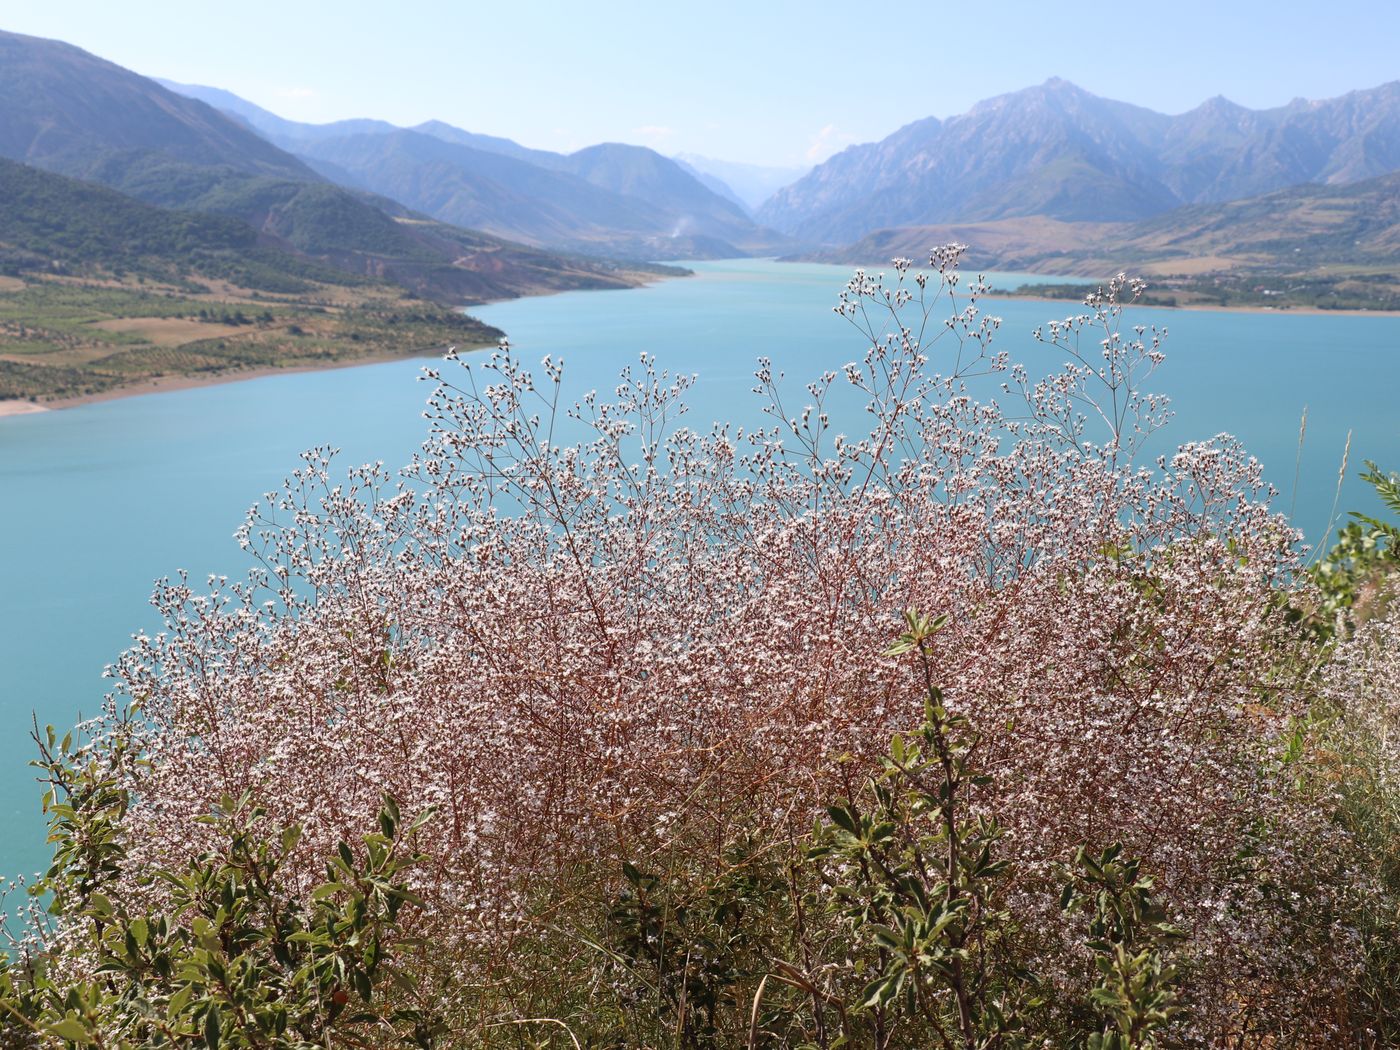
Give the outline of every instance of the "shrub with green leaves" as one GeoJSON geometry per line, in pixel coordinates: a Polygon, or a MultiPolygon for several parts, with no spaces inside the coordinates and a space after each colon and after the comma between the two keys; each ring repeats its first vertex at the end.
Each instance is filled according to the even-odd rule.
{"type": "MultiPolygon", "coordinates": [[[[896,1010],[938,1020],[950,1040],[1013,1043],[1029,1019],[1061,1041],[1095,1033],[1143,1042],[1155,1032],[1089,1008],[1100,975],[1082,935],[1086,917],[1057,907],[1072,856],[1122,843],[1187,937],[1160,969],[1136,947],[1110,968],[1122,994],[1149,998],[1176,966],[1184,1008],[1164,1028],[1180,1046],[1327,1046],[1357,1031],[1351,988],[1365,964],[1354,902],[1367,890],[1332,794],[1311,790],[1314,755],[1292,732],[1308,720],[1318,649],[1288,612],[1303,565],[1293,529],[1271,509],[1260,465],[1230,438],[1186,444],[1149,464],[1142,443],[1167,422],[1167,403],[1142,385],[1161,359],[1162,331],[1124,321],[1123,304],[1141,288],[1121,275],[1035,335],[1061,366],[1013,365],[958,270],[959,245],[932,252],[929,272],[856,273],[836,307],[865,343],[852,362],[794,393],[766,359],[754,370],[763,428],[685,427],[687,377],[668,376],[648,357],[610,393],[569,402],[558,361],[532,373],[510,349],[429,369],[428,440],[399,478],[377,464],[341,474],[329,450],[314,451],[237,533],[258,564],[244,581],[163,580],[153,598],[164,627],[119,658],[101,746],[109,747],[127,702],[139,705],[138,760],[116,762],[126,861],[103,892],[164,915],[176,902],[139,878],[224,849],[220,830],[197,820],[252,786],[269,825],[304,828],[284,867],[303,895],[319,877],[321,858],[372,833],[381,791],[443,813],[418,839],[425,906],[414,928],[433,937],[444,1010],[484,1042],[566,1038],[566,1029],[608,1045],[751,1043],[830,1046],[896,1010]],[[788,875],[741,890],[726,883],[736,848],[752,838],[751,854],[788,875]],[[891,611],[912,606],[947,616],[908,625],[916,648],[890,657],[891,611]],[[837,433],[830,410],[840,402],[868,409],[856,433],[837,433]],[[814,818],[827,856],[806,856],[814,818]],[[1000,381],[1003,394],[979,402],[977,387],[1000,381]]],[[[880,1036],[921,1046],[931,1038],[908,1018],[880,1036]]]]}
{"type": "Polygon", "coordinates": [[[1040,909],[1026,909],[994,815],[980,811],[974,794],[989,783],[979,766],[981,741],[963,716],[951,712],[932,678],[931,643],[947,619],[911,612],[892,656],[912,654],[925,679],[924,719],[915,730],[894,736],[887,753],[851,797],[832,802],[810,832],[789,843],[786,855],[743,837],[711,868],[699,842],[665,855],[667,863],[648,872],[624,863],[623,884],[605,913],[601,937],[584,920],[575,937],[593,952],[570,957],[588,994],[561,1006],[555,1017],[582,1041],[612,1046],[771,1047],[985,1050],[1052,1045],[1101,1050],[1149,1049],[1180,1010],[1181,989],[1173,958],[1181,934],[1170,925],[1140,864],[1116,844],[1057,865],[1066,883],[1056,907],[1084,937],[1059,964],[1075,978],[1052,983],[1028,965],[1045,944],[1028,923],[1040,909]]]}
{"type": "Polygon", "coordinates": [[[1093,953],[1098,982],[1090,995],[1090,1005],[1103,1024],[1084,1041],[1085,1050],[1139,1050],[1156,1045],[1155,1034],[1181,1012],[1177,969],[1166,961],[1173,944],[1183,938],[1182,932],[1169,923],[1164,909],[1153,896],[1153,879],[1141,873],[1141,861],[1123,857],[1121,844],[1114,844],[1096,855],[1082,847],[1075,859],[1075,874],[1062,893],[1062,907],[1067,911],[1082,911],[1090,917],[1087,946],[1093,953]]]}
{"type": "MultiPolygon", "coordinates": [[[[1389,599],[1386,591],[1390,578],[1400,567],[1400,523],[1352,511],[1352,521],[1339,529],[1334,544],[1308,573],[1320,594],[1318,606],[1310,621],[1324,638],[1332,638],[1340,627],[1344,635],[1383,610],[1389,599]]],[[[1371,485],[1385,506],[1400,520],[1400,475],[1385,471],[1369,459],[1360,479],[1371,485]]]]}
{"type": "Polygon", "coordinates": [[[301,835],[299,827],[271,828],[249,797],[225,798],[204,819],[220,845],[179,867],[143,872],[140,879],[159,888],[165,908],[154,913],[111,889],[124,861],[122,818],[129,802],[101,759],[50,732],[42,748],[55,861],[34,893],[49,900],[50,923],[21,944],[0,970],[0,1037],[8,1045],[132,1048],[156,1046],[209,1048],[434,1047],[443,1033],[441,1021],[419,993],[414,973],[402,961],[415,945],[404,929],[405,912],[421,906],[406,880],[418,858],[411,845],[426,817],[404,826],[395,801],[386,796],[378,816],[379,830],[353,846],[343,843],[325,863],[325,880],[303,897],[284,881],[284,864],[301,835]]]}

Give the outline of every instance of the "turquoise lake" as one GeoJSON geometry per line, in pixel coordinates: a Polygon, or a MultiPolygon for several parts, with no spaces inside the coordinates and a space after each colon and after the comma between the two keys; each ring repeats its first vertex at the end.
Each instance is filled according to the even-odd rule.
{"type": "MultiPolygon", "coordinates": [[[[424,361],[407,361],[273,377],[102,403],[0,420],[0,873],[33,872],[47,862],[29,741],[31,717],[65,727],[98,708],[105,686],[100,674],[136,630],[157,628],[146,600],[154,579],[184,568],[198,581],[210,574],[240,575],[248,565],[231,537],[248,507],[296,466],[301,449],[327,444],[340,447],[344,464],[381,460],[392,466],[407,462],[426,432],[421,410],[430,387],[416,380],[424,361]]],[[[1167,359],[1150,388],[1170,396],[1177,416],[1166,434],[1172,445],[1229,431],[1243,439],[1281,492],[1275,505],[1286,513],[1293,502],[1300,414],[1309,408],[1293,521],[1315,543],[1327,526],[1346,434],[1353,431],[1351,462],[1339,509],[1375,509],[1365,485],[1354,479],[1363,457],[1400,470],[1400,420],[1396,413],[1400,318],[1137,309],[1130,322],[1168,326],[1167,359]]],[[[504,329],[523,358],[564,357],[567,399],[613,387],[618,370],[646,350],[671,370],[700,375],[687,425],[703,428],[716,419],[752,425],[760,420],[750,390],[755,358],[770,356],[796,400],[808,378],[861,357],[865,347],[859,334],[831,310],[848,268],[747,261],[696,264],[697,275],[631,291],[571,293],[494,305],[471,312],[504,329]]],[[[1071,303],[987,300],[984,309],[1004,319],[997,343],[1036,372],[1057,365],[1061,357],[1030,339],[1037,324],[1075,312],[1071,303]]],[[[994,275],[1002,288],[1033,279],[1020,275],[994,275]]]]}

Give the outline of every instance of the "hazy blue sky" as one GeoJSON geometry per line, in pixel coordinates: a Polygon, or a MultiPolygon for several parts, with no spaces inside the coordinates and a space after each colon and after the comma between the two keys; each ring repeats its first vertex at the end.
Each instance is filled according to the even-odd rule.
{"type": "Polygon", "coordinates": [[[1085,4],[1032,2],[855,4],[807,0],[614,3],[607,0],[428,3],[303,0],[122,0],[0,0],[0,28],[66,40],[144,74],[223,87],[289,118],[316,122],[364,115],[407,125],[435,117],[474,131],[510,136],[530,146],[565,150],[600,141],[626,141],[747,162],[793,165],[821,159],[849,143],[877,139],[913,119],[958,114],[980,99],[1062,76],[1094,92],[1168,112],[1181,112],[1218,93],[1251,107],[1278,105],[1298,96],[1318,99],[1400,78],[1400,3],[1198,2],[1085,4]]]}

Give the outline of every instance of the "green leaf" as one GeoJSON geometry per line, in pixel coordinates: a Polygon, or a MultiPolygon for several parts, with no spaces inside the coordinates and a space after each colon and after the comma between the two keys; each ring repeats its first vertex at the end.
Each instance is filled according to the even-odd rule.
{"type": "Polygon", "coordinates": [[[831,806],[826,809],[834,824],[854,837],[860,838],[860,826],[858,818],[851,809],[845,806],[831,806]]]}
{"type": "Polygon", "coordinates": [[[90,1043],[88,1028],[75,1018],[65,1016],[65,1018],[48,1027],[48,1033],[59,1038],[72,1042],[83,1044],[90,1043]]]}
{"type": "Polygon", "coordinates": [[[353,982],[356,990],[362,1000],[369,1002],[372,998],[373,993],[372,984],[367,974],[361,970],[356,970],[353,975],[353,982]]]}
{"type": "Polygon", "coordinates": [[[167,1005],[168,1016],[173,1019],[179,1018],[184,1012],[194,993],[193,985],[184,985],[170,999],[167,1005]]]}

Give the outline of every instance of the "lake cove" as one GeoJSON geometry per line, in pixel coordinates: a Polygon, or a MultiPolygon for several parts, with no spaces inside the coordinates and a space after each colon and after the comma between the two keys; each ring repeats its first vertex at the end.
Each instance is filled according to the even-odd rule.
{"type": "MultiPolygon", "coordinates": [[[[342,465],[380,460],[393,467],[409,460],[427,430],[421,413],[429,388],[416,380],[425,361],[402,361],[272,377],[0,418],[0,781],[0,873],[32,872],[48,862],[28,737],[32,715],[63,728],[98,709],[105,686],[100,673],[138,630],[157,630],[146,600],[153,580],[185,568],[196,582],[213,575],[241,576],[250,565],[232,538],[248,507],[287,476],[304,448],[339,446],[342,465]]],[[[1138,310],[1128,313],[1127,323],[1167,325],[1166,360],[1148,386],[1171,397],[1176,414],[1162,447],[1230,432],[1242,439],[1280,491],[1275,506],[1286,513],[1296,500],[1295,523],[1315,542],[1328,525],[1346,435],[1352,431],[1351,463],[1338,507],[1376,509],[1366,486],[1354,479],[1363,457],[1400,470],[1400,433],[1391,376],[1400,356],[1400,317],[1138,310]],[[1299,418],[1308,409],[1307,439],[1298,461],[1299,418]]],[[[697,276],[625,291],[579,292],[511,301],[471,311],[507,332],[522,359],[564,358],[565,401],[614,388],[619,370],[649,352],[661,368],[698,376],[684,424],[700,429],[720,420],[751,427],[765,422],[750,391],[756,358],[768,356],[797,404],[807,380],[862,356],[864,339],[831,309],[850,272],[846,267],[743,260],[692,264],[697,276]]],[[[1077,311],[1070,302],[987,299],[983,310],[1004,319],[995,344],[1037,373],[1060,363],[1060,355],[1030,338],[1035,326],[1077,311]]],[[[997,274],[990,279],[998,287],[1014,287],[1032,278],[997,274]]],[[[837,419],[833,428],[855,434],[864,421],[837,419]]]]}

